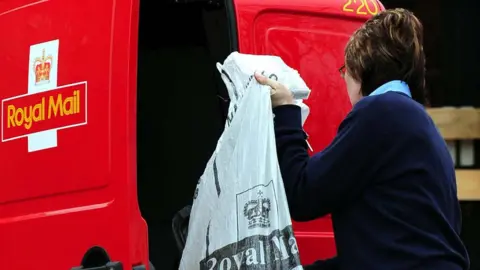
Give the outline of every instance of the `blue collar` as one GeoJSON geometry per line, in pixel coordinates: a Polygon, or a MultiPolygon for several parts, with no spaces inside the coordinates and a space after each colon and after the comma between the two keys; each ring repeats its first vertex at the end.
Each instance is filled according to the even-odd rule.
{"type": "Polygon", "coordinates": [[[371,93],[368,95],[371,96],[383,94],[389,92],[399,92],[404,94],[411,98],[411,93],[409,87],[405,82],[399,80],[395,80],[386,83],[379,87],[371,93]]]}

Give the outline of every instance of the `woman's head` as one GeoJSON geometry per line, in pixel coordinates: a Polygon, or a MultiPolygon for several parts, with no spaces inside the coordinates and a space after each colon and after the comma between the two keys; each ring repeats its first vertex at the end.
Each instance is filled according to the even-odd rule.
{"type": "Polygon", "coordinates": [[[366,96],[385,83],[394,80],[401,80],[407,83],[412,93],[412,98],[421,104],[425,104],[425,57],[423,49],[423,26],[413,13],[404,9],[392,9],[379,13],[370,19],[352,35],[345,49],[345,68],[344,76],[351,101],[354,105],[362,96],[366,96]]]}

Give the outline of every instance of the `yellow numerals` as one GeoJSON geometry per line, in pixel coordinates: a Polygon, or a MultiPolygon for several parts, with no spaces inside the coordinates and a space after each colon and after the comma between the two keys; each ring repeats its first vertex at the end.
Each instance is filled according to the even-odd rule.
{"type": "Polygon", "coordinates": [[[347,0],[342,9],[345,12],[354,13],[360,15],[373,15],[371,16],[378,14],[380,8],[376,0],[347,0]]]}

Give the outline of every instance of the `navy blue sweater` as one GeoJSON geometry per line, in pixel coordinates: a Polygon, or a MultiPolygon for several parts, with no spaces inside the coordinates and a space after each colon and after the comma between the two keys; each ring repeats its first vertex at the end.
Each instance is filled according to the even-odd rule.
{"type": "MultiPolygon", "coordinates": [[[[292,218],[297,221],[309,221],[331,213],[338,256],[327,264],[329,269],[354,270],[457,270],[469,268],[468,254],[459,236],[461,227],[461,212],[457,196],[454,165],[445,143],[431,119],[420,104],[400,93],[390,92],[381,95],[365,97],[357,103],[341,124],[333,141],[326,149],[310,158],[307,153],[306,136],[302,129],[300,108],[294,105],[281,106],[274,109],[278,156],[292,218]]],[[[308,269],[323,269],[320,262],[317,267],[308,269]]]]}

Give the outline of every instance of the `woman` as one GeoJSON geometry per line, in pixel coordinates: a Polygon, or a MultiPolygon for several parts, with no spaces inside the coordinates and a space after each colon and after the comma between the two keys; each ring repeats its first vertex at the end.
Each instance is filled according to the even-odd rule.
{"type": "Polygon", "coordinates": [[[319,262],[305,269],[378,270],[414,269],[429,270],[457,270],[470,268],[468,254],[459,236],[461,225],[461,215],[457,194],[454,165],[444,141],[424,108],[425,57],[423,50],[423,28],[419,20],[409,11],[402,9],[386,10],[369,20],[349,39],[345,52],[345,66],[340,70],[346,84],[353,109],[342,122],[332,143],[321,152],[310,158],[307,153],[306,136],[302,129],[300,108],[295,105],[290,91],[278,83],[256,74],[257,81],[271,87],[278,155],[292,218],[297,221],[309,221],[331,213],[335,233],[338,256],[331,260],[319,262]]]}

